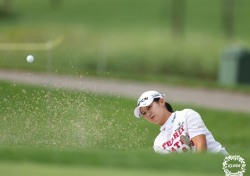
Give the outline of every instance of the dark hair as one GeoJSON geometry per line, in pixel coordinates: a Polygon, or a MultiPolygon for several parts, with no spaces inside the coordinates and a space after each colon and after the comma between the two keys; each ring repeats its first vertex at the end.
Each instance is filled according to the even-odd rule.
{"type": "MultiPolygon", "coordinates": [[[[174,112],[173,108],[172,107],[169,103],[165,102],[165,105],[168,111],[170,112],[174,112]]],[[[153,101],[159,102],[160,98],[155,98],[153,101]]]]}

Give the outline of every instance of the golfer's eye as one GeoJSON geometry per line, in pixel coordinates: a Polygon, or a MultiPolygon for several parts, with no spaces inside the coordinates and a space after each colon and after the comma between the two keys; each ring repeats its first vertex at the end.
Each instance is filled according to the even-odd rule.
{"type": "Polygon", "coordinates": [[[147,110],[149,110],[152,106],[150,104],[148,107],[147,105],[147,110]]]}
{"type": "Polygon", "coordinates": [[[146,112],[144,112],[140,113],[144,116],[146,115],[146,112]]]}

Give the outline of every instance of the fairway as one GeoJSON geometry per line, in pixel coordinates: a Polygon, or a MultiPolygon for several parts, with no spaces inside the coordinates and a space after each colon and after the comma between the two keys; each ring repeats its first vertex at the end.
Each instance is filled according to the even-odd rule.
{"type": "MultiPolygon", "coordinates": [[[[164,176],[168,175],[175,176],[200,176],[201,174],[190,173],[183,171],[151,171],[142,169],[138,170],[134,169],[129,169],[107,168],[90,167],[80,166],[68,166],[50,165],[46,164],[28,163],[29,162],[23,163],[16,163],[0,162],[0,174],[4,176],[60,176],[164,176]]],[[[211,176],[211,174],[202,173],[202,176],[211,176]]],[[[219,174],[222,175],[224,174],[219,174]]]]}
{"type": "MultiPolygon", "coordinates": [[[[0,176],[90,176],[194,176],[223,176],[223,162],[224,156],[215,154],[199,154],[189,153],[165,155],[156,154],[153,149],[154,138],[159,134],[159,126],[150,124],[143,118],[135,118],[133,112],[136,105],[136,100],[131,93],[143,92],[146,87],[158,88],[158,82],[166,91],[166,100],[171,102],[174,110],[193,109],[199,113],[206,126],[216,140],[232,155],[239,155],[244,158],[247,166],[245,176],[249,175],[250,152],[249,113],[240,111],[234,112],[234,108],[223,109],[220,105],[227,101],[233,102],[232,107],[237,102],[234,93],[245,98],[250,95],[250,86],[242,84],[230,85],[221,85],[218,79],[223,54],[226,49],[250,48],[250,34],[249,12],[250,1],[244,0],[235,1],[233,21],[225,17],[223,1],[213,0],[202,1],[194,0],[187,0],[183,12],[183,28],[178,35],[174,23],[178,22],[173,5],[175,0],[62,0],[39,1],[29,0],[16,1],[4,0],[0,7],[0,70],[8,72],[6,78],[13,72],[18,73],[18,81],[0,81],[0,176]],[[234,28],[231,38],[227,36],[223,20],[231,21],[234,28]],[[217,101],[211,96],[204,97],[200,93],[200,87],[203,92],[208,90],[222,102],[217,101]],[[190,99],[194,102],[194,96],[207,103],[203,106],[199,103],[191,104],[190,99]],[[180,93],[173,95],[167,86],[177,90],[177,85],[180,93]],[[20,81],[27,78],[35,83],[30,85],[20,81]],[[140,88],[131,86],[129,81],[142,84],[140,88]],[[226,91],[230,98],[217,96],[217,89],[221,96],[226,91]],[[120,87],[111,85],[112,80],[117,80],[120,87]],[[45,76],[29,79],[34,73],[45,76]],[[207,104],[211,104],[221,109],[210,109],[207,104]],[[78,78],[90,80],[87,82],[78,82],[78,78]],[[99,80],[104,84],[94,84],[93,80],[99,80]],[[63,75],[69,80],[57,79],[63,75]],[[58,85],[53,76],[62,84],[58,85]],[[195,94],[188,93],[186,87],[195,94]],[[186,99],[183,95],[192,95],[186,99]],[[128,92],[124,95],[120,90],[128,92]],[[183,101],[187,104],[177,104],[183,101]],[[39,86],[37,80],[41,81],[39,86]],[[107,84],[112,88],[107,88],[107,84]],[[108,91],[104,91],[105,86],[108,91]]],[[[239,106],[248,105],[244,100],[240,99],[239,106]]]]}
{"type": "Polygon", "coordinates": [[[97,150],[93,151],[89,150],[80,150],[76,151],[70,150],[51,150],[13,148],[9,148],[7,149],[0,149],[0,158],[1,156],[0,165],[0,171],[7,173],[15,172],[24,173],[43,173],[46,171],[48,174],[53,173],[63,173],[65,174],[69,172],[78,173],[88,173],[99,174],[102,172],[105,174],[111,174],[111,175],[119,173],[126,175],[149,174],[155,173],[157,175],[161,175],[165,173],[180,175],[186,173],[192,175],[221,175],[223,172],[222,168],[223,156],[219,155],[197,155],[193,154],[173,155],[159,155],[152,152],[140,151],[130,150],[132,151],[105,151],[97,150]],[[12,164],[15,169],[9,170],[12,164]]]}
{"type": "MultiPolygon", "coordinates": [[[[222,10],[220,1],[214,0],[203,2],[192,0],[187,1],[187,8],[186,12],[184,38],[176,39],[171,31],[171,0],[155,0],[117,0],[93,0],[82,0],[61,1],[61,5],[56,8],[51,7],[47,1],[36,2],[29,0],[12,2],[17,12],[8,18],[3,18],[1,23],[0,36],[0,69],[6,69],[23,70],[37,72],[50,72],[64,74],[106,77],[160,81],[194,85],[198,80],[204,84],[216,83],[221,55],[225,48],[232,46],[225,38],[221,24],[222,10]],[[42,44],[55,40],[58,36],[63,36],[63,41],[56,47],[48,51],[42,44]],[[35,63],[27,64],[25,58],[30,54],[35,55],[35,63]],[[190,80],[197,81],[190,84],[190,80]]],[[[249,47],[249,32],[250,26],[248,22],[249,10],[249,2],[244,0],[237,0],[235,12],[235,39],[240,47],[249,47]]]]}
{"type": "MultiPolygon", "coordinates": [[[[1,82],[1,100],[0,115],[3,120],[0,126],[1,139],[0,142],[0,161],[3,163],[10,163],[3,166],[6,168],[13,163],[17,170],[23,168],[29,167],[38,169],[40,173],[43,167],[49,167],[45,170],[58,173],[61,167],[69,171],[64,172],[90,172],[94,174],[99,171],[105,173],[110,174],[122,171],[126,174],[133,175],[148,169],[146,173],[157,172],[159,175],[166,172],[173,174],[182,174],[186,172],[193,174],[207,173],[211,175],[223,175],[222,164],[224,156],[210,155],[175,155],[165,156],[155,154],[152,149],[153,140],[159,130],[158,126],[150,125],[144,119],[136,119],[131,112],[134,107],[134,100],[115,96],[107,96],[83,92],[76,92],[60,89],[52,89],[11,83],[1,82]]],[[[204,117],[204,121],[214,136],[227,150],[231,155],[241,155],[248,164],[249,160],[249,154],[245,149],[250,147],[248,142],[249,136],[248,130],[249,118],[249,114],[244,113],[221,111],[195,107],[204,117]]],[[[174,104],[175,109],[180,109],[187,106],[174,104]]]]}

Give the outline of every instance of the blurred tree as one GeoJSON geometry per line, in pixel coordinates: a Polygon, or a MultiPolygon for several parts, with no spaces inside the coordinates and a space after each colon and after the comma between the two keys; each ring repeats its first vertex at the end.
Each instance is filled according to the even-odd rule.
{"type": "Polygon", "coordinates": [[[226,37],[229,39],[233,39],[234,35],[234,12],[235,0],[222,0],[222,27],[226,37]]]}
{"type": "Polygon", "coordinates": [[[4,16],[9,15],[12,13],[12,0],[2,0],[2,2],[0,8],[0,16],[4,16]]]}
{"type": "Polygon", "coordinates": [[[170,18],[171,26],[171,30],[174,35],[174,36],[179,37],[183,36],[184,30],[185,20],[186,4],[186,0],[172,0],[171,7],[171,14],[170,18]]]}

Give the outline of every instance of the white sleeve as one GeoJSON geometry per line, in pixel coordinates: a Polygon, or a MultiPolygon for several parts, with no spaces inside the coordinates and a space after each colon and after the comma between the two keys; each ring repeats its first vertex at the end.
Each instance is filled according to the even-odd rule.
{"type": "Polygon", "coordinates": [[[191,139],[196,136],[203,134],[205,134],[205,136],[208,131],[202,119],[201,120],[201,116],[196,111],[192,110],[188,110],[188,111],[186,115],[187,126],[187,130],[191,139]]]}

